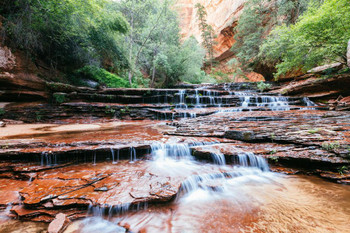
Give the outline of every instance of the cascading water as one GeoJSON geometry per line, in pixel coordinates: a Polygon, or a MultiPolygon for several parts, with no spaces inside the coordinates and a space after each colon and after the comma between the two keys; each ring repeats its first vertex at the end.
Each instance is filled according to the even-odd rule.
{"type": "Polygon", "coordinates": [[[290,110],[289,104],[288,101],[289,101],[287,97],[279,96],[261,96],[261,101],[260,103],[258,99],[257,102],[257,106],[260,107],[265,107],[269,108],[273,111],[285,111],[290,110]]]}
{"type": "Polygon", "coordinates": [[[317,105],[307,97],[304,97],[303,99],[303,103],[308,107],[303,109],[308,109],[312,110],[317,109],[313,107],[317,105]]]}
{"type": "Polygon", "coordinates": [[[112,163],[115,164],[117,164],[119,161],[119,152],[120,152],[118,148],[117,153],[117,158],[115,158],[115,152],[113,148],[109,149],[111,150],[112,159],[112,163]]]}
{"type": "Polygon", "coordinates": [[[225,186],[228,181],[234,178],[248,176],[254,176],[255,177],[264,176],[265,173],[269,173],[269,168],[267,162],[263,158],[248,152],[240,152],[237,157],[236,166],[226,165],[225,155],[217,149],[208,149],[212,151],[212,158],[215,165],[211,165],[213,170],[203,172],[203,174],[198,174],[203,164],[196,162],[191,153],[191,146],[186,143],[179,143],[171,144],[157,143],[152,145],[151,150],[151,155],[156,165],[165,172],[172,175],[180,175],[189,174],[189,177],[182,183],[180,192],[177,198],[179,201],[183,196],[187,197],[198,192],[202,195],[204,192],[206,196],[212,195],[209,193],[225,190],[225,186]]]}
{"type": "Polygon", "coordinates": [[[174,106],[178,109],[187,109],[188,107],[186,103],[185,97],[186,91],[187,90],[179,90],[178,94],[179,98],[179,103],[175,105],[177,106],[174,106]]]}
{"type": "Polygon", "coordinates": [[[269,171],[269,167],[268,164],[265,159],[259,156],[256,156],[254,153],[250,152],[245,152],[238,154],[239,164],[240,165],[246,167],[255,167],[260,169],[263,171],[269,171]]]}
{"type": "Polygon", "coordinates": [[[58,155],[45,152],[42,152],[41,155],[41,163],[40,161],[41,166],[54,166],[58,164],[57,157],[57,156],[58,155]]]}
{"type": "Polygon", "coordinates": [[[130,163],[132,163],[136,161],[137,159],[136,153],[136,149],[134,147],[130,147],[130,163]]]}
{"type": "Polygon", "coordinates": [[[290,110],[289,104],[289,100],[287,97],[281,96],[263,96],[255,94],[253,94],[250,92],[235,92],[234,94],[239,97],[240,101],[240,109],[235,111],[241,111],[245,109],[249,108],[250,112],[252,109],[248,107],[265,107],[273,111],[285,111],[290,110]]]}
{"type": "Polygon", "coordinates": [[[152,157],[155,161],[164,160],[168,158],[175,159],[182,159],[193,160],[193,156],[191,155],[191,151],[189,145],[187,144],[178,143],[170,144],[160,143],[156,143],[151,145],[151,153],[152,157]]]}

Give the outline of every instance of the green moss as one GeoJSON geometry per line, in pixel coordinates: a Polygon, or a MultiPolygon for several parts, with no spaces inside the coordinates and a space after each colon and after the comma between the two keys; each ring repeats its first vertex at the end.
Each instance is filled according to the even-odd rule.
{"type": "Polygon", "coordinates": [[[313,134],[317,133],[321,130],[318,128],[316,129],[312,129],[308,131],[308,133],[313,134]]]}
{"type": "Polygon", "coordinates": [[[333,151],[331,150],[339,149],[340,147],[340,146],[339,142],[334,142],[326,143],[326,142],[322,144],[322,148],[328,151],[333,151]]]}
{"type": "Polygon", "coordinates": [[[55,102],[60,104],[69,100],[66,96],[66,94],[64,93],[55,93],[54,92],[53,97],[55,100],[55,102]]]}
{"type": "Polygon", "coordinates": [[[278,150],[274,149],[270,151],[269,154],[272,155],[277,153],[277,151],[278,150]]]}
{"type": "Polygon", "coordinates": [[[129,83],[125,80],[115,74],[111,73],[106,70],[105,69],[94,66],[86,66],[74,72],[76,77],[81,78],[91,79],[103,84],[104,84],[109,87],[114,88],[130,87],[129,83]]]}

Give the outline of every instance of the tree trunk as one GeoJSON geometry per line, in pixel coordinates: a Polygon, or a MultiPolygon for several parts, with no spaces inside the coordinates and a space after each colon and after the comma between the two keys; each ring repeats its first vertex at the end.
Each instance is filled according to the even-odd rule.
{"type": "Polygon", "coordinates": [[[133,65],[132,58],[133,41],[133,34],[134,20],[133,13],[131,13],[130,34],[130,38],[129,55],[129,59],[130,65],[131,67],[129,68],[128,77],[129,82],[130,86],[131,88],[132,86],[132,82],[133,70],[132,63],[133,65]]]}
{"type": "Polygon", "coordinates": [[[347,65],[350,69],[350,40],[348,41],[347,54],[347,65]]]}
{"type": "Polygon", "coordinates": [[[131,70],[129,70],[128,76],[130,87],[132,86],[132,77],[133,75],[131,70]]]}
{"type": "Polygon", "coordinates": [[[156,71],[155,64],[153,64],[153,69],[152,73],[151,86],[149,87],[154,88],[155,80],[155,75],[156,71]]]}

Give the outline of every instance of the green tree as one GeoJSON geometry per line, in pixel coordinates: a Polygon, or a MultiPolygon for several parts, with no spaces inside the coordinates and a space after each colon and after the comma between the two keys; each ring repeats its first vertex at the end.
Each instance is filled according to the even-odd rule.
{"type": "Polygon", "coordinates": [[[206,57],[206,61],[210,63],[210,67],[212,67],[213,62],[214,58],[214,49],[213,51],[214,44],[214,40],[215,36],[214,31],[211,25],[208,25],[206,17],[207,17],[207,13],[205,8],[202,4],[198,3],[194,6],[197,10],[197,16],[199,28],[201,32],[202,42],[203,47],[205,48],[207,52],[206,57]]]}
{"type": "Polygon", "coordinates": [[[5,0],[6,6],[1,10],[1,14],[5,17],[4,26],[4,31],[11,42],[12,46],[26,51],[34,58],[38,58],[43,59],[54,68],[58,68],[68,71],[90,64],[101,65],[107,65],[110,69],[126,67],[128,64],[118,43],[118,38],[124,33],[128,32],[128,24],[120,13],[108,10],[110,2],[102,0],[88,0],[84,1],[66,0],[5,0]]]}
{"type": "Polygon", "coordinates": [[[178,18],[176,11],[172,8],[172,1],[150,0],[141,1],[135,0],[124,0],[119,3],[118,10],[122,11],[130,26],[130,30],[125,39],[125,47],[128,48],[128,53],[130,66],[127,75],[130,83],[134,83],[137,80],[149,80],[149,87],[162,86],[170,86],[181,80],[186,76],[184,72],[200,73],[203,59],[203,54],[199,48],[193,44],[197,43],[192,40],[192,50],[187,48],[187,43],[182,44],[181,42],[178,18]],[[189,59],[195,56],[194,53],[198,53],[196,61],[189,59]]]}
{"type": "Polygon", "coordinates": [[[316,66],[331,62],[339,62],[346,63],[346,58],[347,42],[350,37],[350,5],[348,0],[325,0],[321,6],[316,2],[311,2],[307,12],[301,16],[295,25],[283,25],[273,30],[265,43],[261,46],[261,55],[265,60],[265,62],[274,61],[278,61],[276,77],[283,75],[290,71],[297,69],[301,69],[305,71],[316,66]]]}
{"type": "Polygon", "coordinates": [[[274,1],[274,4],[261,0],[248,0],[244,6],[244,10],[238,21],[238,25],[235,29],[235,37],[236,43],[233,45],[232,50],[235,54],[238,62],[244,71],[255,71],[262,74],[267,78],[272,77],[272,73],[274,69],[275,63],[271,62],[263,62],[261,57],[259,56],[260,52],[260,48],[271,29],[280,24],[286,24],[288,25],[294,23],[305,10],[307,5],[308,0],[286,0],[274,1]]]}

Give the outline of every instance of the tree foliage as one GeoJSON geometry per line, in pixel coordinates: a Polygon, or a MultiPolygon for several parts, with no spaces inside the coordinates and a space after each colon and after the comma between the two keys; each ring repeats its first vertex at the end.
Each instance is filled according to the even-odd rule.
{"type": "Polygon", "coordinates": [[[2,0],[0,4],[0,15],[5,17],[3,29],[13,48],[19,48],[27,52],[34,61],[39,58],[50,64],[52,68],[71,74],[75,77],[90,78],[110,86],[127,86],[118,77],[129,81],[128,86],[169,86],[181,81],[197,81],[204,76],[201,70],[205,54],[193,37],[186,41],[181,41],[178,17],[170,0],[21,0],[2,0]],[[101,77],[105,75],[105,80],[101,77]]]}
{"type": "Polygon", "coordinates": [[[5,29],[8,36],[16,47],[20,48],[27,51],[34,57],[46,58],[44,59],[54,67],[69,69],[87,64],[109,64],[111,68],[118,67],[126,67],[127,63],[121,49],[118,44],[118,36],[120,36],[128,31],[128,24],[122,15],[117,12],[109,11],[107,1],[101,0],[4,0],[8,3],[2,9],[1,13],[5,18],[5,29]]]}
{"type": "Polygon", "coordinates": [[[315,66],[331,62],[341,62],[346,63],[346,57],[347,43],[350,38],[350,5],[348,0],[326,0],[320,5],[312,1],[307,11],[294,25],[282,25],[273,30],[266,42],[262,45],[260,54],[266,62],[274,61],[278,62],[275,78],[295,69],[300,68],[305,71],[315,66]]]}
{"type": "Polygon", "coordinates": [[[305,11],[308,0],[282,0],[274,1],[252,0],[248,0],[244,6],[244,10],[238,21],[238,25],[235,29],[235,38],[236,42],[231,49],[235,52],[237,59],[244,71],[251,71],[261,64],[261,59],[258,55],[260,51],[260,47],[263,43],[270,30],[277,25],[282,24],[286,24],[288,25],[294,23],[299,16],[305,11]]]}
{"type": "Polygon", "coordinates": [[[130,87],[127,81],[123,79],[118,76],[107,71],[105,69],[94,66],[86,66],[74,72],[78,77],[82,77],[88,79],[93,80],[112,88],[129,87],[130,87]]]}
{"type": "Polygon", "coordinates": [[[207,15],[206,9],[205,8],[202,4],[198,3],[195,6],[195,7],[197,11],[197,17],[199,28],[201,32],[202,42],[203,47],[206,49],[206,62],[209,62],[211,67],[214,59],[214,52],[213,48],[214,44],[214,37],[215,39],[214,31],[211,25],[208,24],[206,19],[207,15]]]}
{"type": "Polygon", "coordinates": [[[177,13],[172,8],[172,1],[150,0],[141,1],[137,0],[123,0],[118,7],[130,24],[130,30],[125,39],[125,45],[128,49],[128,56],[130,65],[129,70],[127,75],[130,83],[141,79],[140,76],[149,78],[149,87],[162,86],[170,86],[180,81],[195,79],[201,75],[201,67],[203,63],[204,54],[194,39],[190,39],[182,43],[181,42],[179,25],[177,13]]]}

